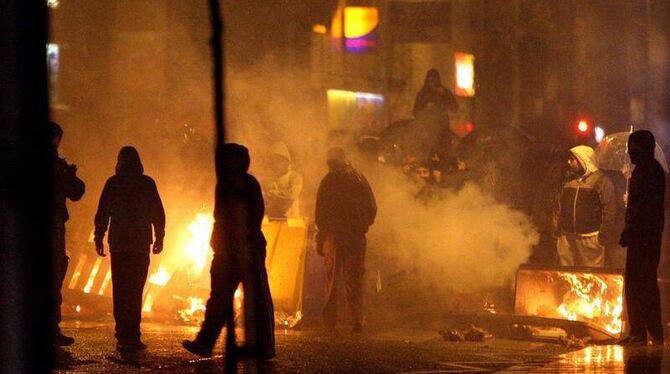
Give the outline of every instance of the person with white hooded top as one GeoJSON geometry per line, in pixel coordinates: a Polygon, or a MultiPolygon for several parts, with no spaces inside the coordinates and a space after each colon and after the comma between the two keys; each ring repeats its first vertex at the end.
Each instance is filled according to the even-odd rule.
{"type": "Polygon", "coordinates": [[[555,216],[555,220],[558,231],[557,252],[561,266],[604,267],[605,247],[616,243],[619,234],[615,232],[616,208],[617,204],[614,186],[610,179],[601,171],[596,166],[594,150],[590,146],[581,145],[570,149],[570,156],[568,160],[570,178],[563,186],[558,203],[558,208],[555,216]]]}

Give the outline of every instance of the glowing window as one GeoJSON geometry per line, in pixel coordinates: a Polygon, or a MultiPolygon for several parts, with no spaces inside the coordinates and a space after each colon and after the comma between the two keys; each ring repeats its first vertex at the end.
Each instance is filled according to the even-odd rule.
{"type": "Polygon", "coordinates": [[[363,7],[354,6],[350,7],[338,8],[333,17],[331,27],[331,36],[336,40],[345,38],[344,42],[347,51],[355,53],[366,52],[376,49],[377,43],[377,29],[379,22],[379,13],[377,7],[363,7]]]}
{"type": "Polygon", "coordinates": [[[471,97],[475,95],[474,76],[474,55],[460,52],[456,52],[455,55],[455,77],[456,85],[455,93],[459,96],[471,97]]]}
{"type": "Polygon", "coordinates": [[[46,0],[46,3],[49,8],[53,8],[54,9],[58,7],[60,2],[59,0],[46,0]]]}

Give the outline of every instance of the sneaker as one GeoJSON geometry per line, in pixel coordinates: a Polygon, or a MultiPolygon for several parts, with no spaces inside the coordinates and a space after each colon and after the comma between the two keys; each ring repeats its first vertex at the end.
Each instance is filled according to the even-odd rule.
{"type": "Polygon", "coordinates": [[[73,345],[75,341],[74,338],[61,334],[63,333],[59,331],[53,335],[53,344],[57,346],[68,346],[73,345]]]}
{"type": "Polygon", "coordinates": [[[629,336],[627,337],[622,339],[617,342],[618,345],[627,346],[645,346],[647,345],[647,341],[645,338],[636,336],[629,336]]]}
{"type": "Polygon", "coordinates": [[[198,356],[203,357],[210,358],[212,355],[212,350],[205,347],[196,341],[182,340],[182,345],[186,350],[198,356]]]}

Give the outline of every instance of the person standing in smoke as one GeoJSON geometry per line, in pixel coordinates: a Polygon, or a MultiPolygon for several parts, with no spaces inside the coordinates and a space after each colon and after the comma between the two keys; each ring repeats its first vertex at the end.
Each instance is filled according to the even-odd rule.
{"type": "Polygon", "coordinates": [[[146,281],[150,262],[149,257],[150,247],[153,241],[153,253],[158,254],[162,252],[165,232],[165,211],[154,180],[145,174],[137,149],[127,145],[119,151],[115,175],[108,179],[103,189],[95,218],[95,233],[94,240],[98,256],[105,256],[103,239],[109,226],[108,242],[110,247],[113,294],[113,312],[115,320],[115,336],[117,340],[117,349],[121,352],[144,350],[146,346],[140,339],[140,327],[143,289],[146,281]]]}
{"type": "Polygon", "coordinates": [[[632,132],[628,140],[628,151],[631,161],[635,166],[630,180],[624,230],[620,238],[620,245],[628,249],[625,270],[625,294],[629,325],[629,335],[620,342],[625,345],[637,344],[646,345],[648,332],[654,343],[662,345],[664,341],[657,273],[660,257],[661,244],[665,218],[664,204],[665,194],[665,174],[658,161],[654,159],[655,139],[651,132],[644,130],[632,132]]]}
{"type": "Polygon", "coordinates": [[[325,258],[327,281],[323,314],[325,328],[330,331],[334,330],[337,320],[337,291],[339,278],[343,276],[347,298],[351,311],[353,332],[362,332],[363,312],[363,276],[365,271],[366,235],[376,216],[377,206],[373,192],[364,176],[354,169],[347,160],[342,148],[337,147],[329,150],[327,154],[328,173],[322,180],[317,191],[315,222],[318,229],[317,238],[317,252],[325,258]]]}
{"type": "Polygon", "coordinates": [[[557,251],[561,265],[566,266],[604,267],[604,261],[605,247],[616,241],[614,232],[617,204],[614,187],[611,181],[597,167],[595,163],[595,153],[591,147],[581,145],[571,149],[568,164],[571,177],[563,186],[559,200],[558,212],[557,217],[558,221],[559,237],[557,243],[557,251]]]}
{"type": "Polygon", "coordinates": [[[65,160],[59,156],[58,151],[63,134],[62,128],[55,122],[49,122],[52,144],[52,181],[53,185],[52,200],[52,228],[51,232],[52,248],[53,277],[52,284],[53,305],[52,334],[53,344],[59,346],[68,346],[74,343],[74,338],[63,335],[60,329],[62,296],[61,289],[67,270],[69,258],[66,254],[65,233],[65,224],[69,218],[66,200],[79,201],[85,192],[85,183],[76,176],[76,166],[67,164],[65,160]]]}
{"type": "Polygon", "coordinates": [[[428,71],[425,78],[423,86],[416,96],[412,112],[415,118],[415,127],[411,142],[412,152],[417,152],[420,158],[433,156],[428,154],[421,154],[427,150],[432,151],[442,149],[447,149],[451,150],[453,135],[450,128],[449,112],[458,112],[458,103],[453,93],[442,84],[439,72],[433,68],[428,71]]]}
{"type": "Polygon", "coordinates": [[[264,204],[259,183],[248,171],[250,163],[249,153],[246,147],[230,143],[222,146],[216,153],[217,180],[214,215],[215,221],[210,243],[214,253],[210,271],[211,277],[211,288],[210,297],[206,305],[205,318],[195,340],[184,340],[182,344],[186,350],[203,357],[210,357],[214,346],[223,327],[227,324],[227,329],[232,329],[234,293],[241,282],[244,292],[244,312],[246,347],[235,353],[239,353],[266,360],[275,356],[274,336],[274,312],[265,265],[266,241],[261,229],[264,212],[264,204]]]}
{"type": "Polygon", "coordinates": [[[276,177],[270,183],[265,196],[268,204],[267,210],[269,218],[285,218],[289,217],[294,218],[300,216],[298,200],[303,186],[303,178],[301,174],[293,170],[291,158],[288,148],[283,142],[277,142],[271,148],[270,166],[276,173],[276,177]]]}

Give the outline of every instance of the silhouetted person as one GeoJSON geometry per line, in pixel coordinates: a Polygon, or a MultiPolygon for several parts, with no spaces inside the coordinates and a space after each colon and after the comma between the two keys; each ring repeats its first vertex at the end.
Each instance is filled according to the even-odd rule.
{"type": "Polygon", "coordinates": [[[133,147],[125,146],[119,151],[116,169],[116,174],[108,179],[103,189],[95,218],[95,245],[98,256],[105,256],[103,240],[109,225],[108,243],[110,248],[113,295],[113,312],[116,324],[115,329],[115,336],[117,340],[117,348],[120,352],[141,350],[147,347],[140,340],[140,327],[143,290],[148,272],[150,247],[153,241],[153,253],[158,254],[162,252],[165,232],[165,211],[154,180],[150,177],[143,174],[144,170],[137,150],[133,147]]]}
{"type": "Polygon", "coordinates": [[[241,282],[244,290],[245,334],[247,346],[236,352],[262,359],[269,359],[275,356],[274,337],[274,313],[265,264],[266,248],[266,241],[261,229],[264,212],[264,204],[259,183],[253,176],[247,173],[250,162],[248,151],[245,147],[233,143],[223,145],[217,152],[217,180],[214,215],[215,221],[210,243],[214,253],[210,271],[211,277],[211,290],[205,313],[205,319],[195,340],[183,342],[184,348],[195,354],[206,357],[211,356],[213,348],[223,327],[234,330],[233,319],[233,309],[234,293],[241,282]]]}
{"type": "Polygon", "coordinates": [[[421,157],[426,157],[430,158],[431,154],[424,154],[424,152],[443,148],[450,149],[453,136],[450,127],[449,112],[456,112],[458,109],[458,103],[455,97],[451,91],[442,85],[439,72],[435,69],[431,69],[427,72],[423,86],[416,96],[412,112],[415,118],[414,125],[414,132],[410,139],[410,148],[421,157]]]}
{"type": "Polygon", "coordinates": [[[61,290],[63,281],[66,274],[69,260],[66,254],[65,235],[65,223],[69,218],[66,200],[79,201],[85,192],[84,182],[76,176],[76,166],[67,164],[65,160],[59,156],[58,150],[63,134],[62,128],[56,122],[50,122],[52,145],[53,188],[52,203],[52,226],[51,235],[52,243],[53,279],[52,283],[53,307],[52,331],[54,344],[58,346],[67,346],[75,343],[73,338],[63,335],[59,327],[61,319],[61,307],[62,299],[61,290]]]}
{"type": "Polygon", "coordinates": [[[318,229],[317,248],[319,254],[325,256],[325,264],[327,276],[326,299],[323,311],[324,327],[328,330],[334,330],[337,320],[337,291],[339,279],[343,276],[347,298],[351,311],[353,332],[361,332],[363,319],[363,277],[365,269],[366,239],[365,235],[376,217],[377,208],[374,195],[365,177],[353,168],[347,160],[343,148],[331,148],[327,154],[328,173],[321,181],[317,195],[315,221],[318,229]]]}
{"type": "MultiPolygon", "coordinates": [[[[455,112],[458,110],[458,104],[456,99],[452,92],[442,85],[440,75],[437,69],[432,68],[428,71],[425,78],[423,86],[416,96],[412,113],[416,117],[420,116],[422,112],[428,109],[438,111],[446,115],[448,111],[455,112]]],[[[448,124],[448,116],[447,118],[447,126],[448,124]]]]}
{"type": "Polygon", "coordinates": [[[614,231],[617,205],[614,187],[610,179],[597,168],[593,149],[584,145],[571,148],[568,163],[571,175],[569,180],[564,184],[559,201],[558,214],[558,227],[560,234],[557,244],[557,251],[561,265],[566,266],[604,267],[605,247],[616,240],[614,231]]]}
{"type": "Polygon", "coordinates": [[[655,343],[663,343],[664,338],[661,317],[660,299],[657,281],[657,268],[659,263],[662,235],[664,223],[665,174],[659,163],[654,157],[655,141],[651,132],[644,130],[632,132],[628,140],[628,151],[631,161],[635,165],[629,185],[625,227],[620,239],[620,244],[628,249],[627,253],[625,273],[625,292],[629,326],[629,336],[622,340],[622,344],[646,344],[648,332],[655,343]]]}

